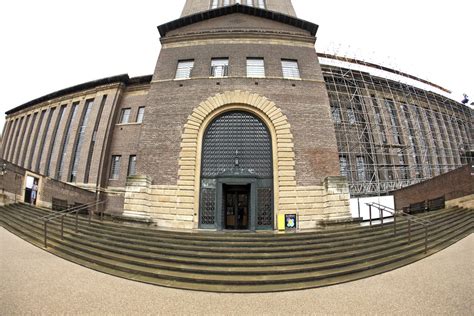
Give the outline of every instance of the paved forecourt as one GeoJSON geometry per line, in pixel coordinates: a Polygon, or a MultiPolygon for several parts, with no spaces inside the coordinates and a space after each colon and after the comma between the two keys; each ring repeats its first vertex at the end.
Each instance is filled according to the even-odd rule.
{"type": "Polygon", "coordinates": [[[217,294],[170,289],[126,280],[87,269],[56,257],[31,245],[0,227],[0,315],[36,314],[55,315],[61,314],[118,315],[150,314],[169,315],[236,315],[325,314],[443,314],[470,315],[474,308],[474,238],[472,234],[459,242],[440,252],[408,266],[370,278],[339,285],[302,291],[262,294],[217,294]]]}

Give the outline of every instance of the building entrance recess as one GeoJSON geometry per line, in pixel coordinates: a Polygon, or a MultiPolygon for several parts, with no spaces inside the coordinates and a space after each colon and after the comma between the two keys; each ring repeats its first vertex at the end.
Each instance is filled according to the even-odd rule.
{"type": "Polygon", "coordinates": [[[273,192],[272,149],[270,133],[264,123],[258,118],[250,113],[242,111],[230,111],[219,116],[211,122],[204,135],[202,153],[200,206],[199,227],[203,229],[258,230],[273,229],[273,192]]]}

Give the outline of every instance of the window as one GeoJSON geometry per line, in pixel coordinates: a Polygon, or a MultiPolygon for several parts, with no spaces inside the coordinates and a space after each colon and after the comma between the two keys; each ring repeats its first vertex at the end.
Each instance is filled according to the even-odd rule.
{"type": "Polygon", "coordinates": [[[28,162],[27,169],[32,169],[33,160],[34,152],[35,152],[38,138],[39,132],[41,128],[46,112],[46,110],[43,110],[41,113],[36,129],[33,139],[31,147],[31,151],[28,162]]]}
{"type": "Polygon", "coordinates": [[[42,158],[45,146],[46,137],[48,133],[51,121],[52,118],[56,108],[52,108],[49,110],[49,114],[43,132],[42,138],[40,143],[38,156],[36,161],[35,172],[39,172],[40,165],[42,158]]]}
{"type": "Polygon", "coordinates": [[[341,176],[348,177],[349,173],[347,157],[343,156],[339,156],[340,164],[340,170],[341,176]]]}
{"type": "Polygon", "coordinates": [[[260,78],[266,77],[265,76],[265,72],[264,59],[262,58],[247,58],[247,77],[260,78]]]}
{"type": "Polygon", "coordinates": [[[212,0],[211,7],[211,9],[214,9],[218,7],[218,4],[219,0],[212,0]]]}
{"type": "Polygon", "coordinates": [[[228,76],[228,58],[220,58],[218,59],[212,59],[211,62],[211,77],[224,77],[228,76]]]}
{"type": "Polygon", "coordinates": [[[57,169],[56,178],[57,179],[61,180],[61,179],[63,172],[64,162],[66,158],[67,152],[67,148],[69,141],[73,124],[72,123],[74,122],[77,112],[78,105],[79,103],[77,102],[73,103],[69,118],[66,124],[68,124],[66,126],[61,153],[59,157],[59,161],[57,169]]]}
{"type": "Polygon", "coordinates": [[[82,147],[85,140],[86,131],[90,115],[93,105],[94,100],[90,99],[85,102],[84,111],[79,126],[77,141],[74,147],[72,159],[72,166],[71,171],[69,177],[69,182],[76,182],[79,165],[81,154],[82,147]]]}
{"type": "Polygon", "coordinates": [[[112,158],[111,164],[110,179],[112,180],[116,180],[119,178],[120,172],[120,164],[121,156],[119,155],[113,155],[112,158]]]}
{"type": "Polygon", "coordinates": [[[131,109],[129,108],[124,108],[126,109],[122,109],[121,111],[119,123],[121,124],[125,124],[129,122],[130,115],[131,113],[131,109]]]}
{"type": "Polygon", "coordinates": [[[97,135],[104,107],[107,100],[107,96],[105,93],[102,97],[101,103],[100,103],[98,112],[97,113],[92,136],[89,146],[88,154],[87,158],[86,167],[84,178],[84,183],[89,183],[89,179],[92,162],[93,155],[96,142],[97,138],[97,135]]]}
{"type": "Polygon", "coordinates": [[[53,132],[51,139],[51,142],[49,150],[47,157],[47,161],[45,170],[45,174],[46,176],[50,176],[51,172],[51,165],[52,155],[55,151],[55,150],[59,145],[61,137],[57,137],[58,135],[58,130],[61,122],[62,122],[67,105],[62,105],[60,108],[58,117],[57,117],[53,132]]]}
{"type": "Polygon", "coordinates": [[[300,74],[297,61],[295,60],[286,60],[282,59],[281,62],[282,66],[283,78],[288,79],[300,79],[300,74]]]}
{"type": "Polygon", "coordinates": [[[253,8],[253,0],[246,0],[246,5],[248,6],[252,6],[253,8]]]}
{"type": "Polygon", "coordinates": [[[334,123],[339,124],[341,123],[341,116],[340,109],[337,107],[331,107],[331,112],[333,120],[334,123]]]}
{"type": "Polygon", "coordinates": [[[175,79],[188,79],[191,77],[191,73],[194,65],[194,60],[181,60],[183,61],[178,61],[178,65],[177,67],[175,79]]]}
{"type": "Polygon", "coordinates": [[[136,155],[131,155],[129,156],[129,160],[128,167],[127,176],[132,176],[136,174],[136,155]]]}
{"type": "Polygon", "coordinates": [[[356,164],[358,180],[361,181],[362,181],[366,180],[366,176],[365,163],[364,157],[360,156],[357,156],[356,159],[356,164]]]}
{"type": "Polygon", "coordinates": [[[258,7],[264,9],[266,8],[265,1],[266,0],[258,0],[258,7]]]}
{"type": "Polygon", "coordinates": [[[347,110],[347,114],[348,118],[350,124],[352,125],[356,123],[356,116],[353,109],[352,108],[348,108],[347,110]]]}
{"type": "Polygon", "coordinates": [[[143,122],[145,107],[139,107],[138,110],[137,118],[136,121],[137,123],[141,123],[143,122]]]}
{"type": "Polygon", "coordinates": [[[223,6],[229,6],[230,4],[230,0],[223,0],[223,6]]]}

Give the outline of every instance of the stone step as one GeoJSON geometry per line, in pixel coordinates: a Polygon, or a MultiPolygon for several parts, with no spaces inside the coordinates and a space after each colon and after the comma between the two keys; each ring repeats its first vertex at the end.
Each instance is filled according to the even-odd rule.
{"type": "MultiPolygon", "coordinates": [[[[348,246],[355,248],[358,242],[360,248],[366,247],[366,243],[370,242],[374,245],[379,245],[385,243],[383,239],[373,241],[368,238],[350,239],[347,243],[342,243],[323,241],[318,242],[317,240],[310,244],[297,245],[289,250],[284,246],[280,248],[259,246],[256,251],[250,248],[208,248],[197,247],[192,245],[184,246],[180,248],[173,245],[156,243],[145,241],[141,241],[138,245],[138,240],[129,240],[125,237],[117,240],[106,236],[94,235],[95,236],[85,235],[92,233],[81,229],[78,231],[83,234],[81,241],[87,241],[99,243],[113,247],[119,247],[122,249],[129,248],[133,250],[141,250],[147,252],[156,250],[160,251],[164,248],[170,249],[165,253],[179,253],[179,251],[184,251],[183,254],[186,254],[185,250],[192,251],[198,251],[205,256],[206,251],[214,255],[217,252],[227,252],[231,254],[235,253],[244,252],[251,258],[253,253],[272,252],[288,253],[288,256],[295,255],[297,250],[305,249],[306,253],[310,250],[319,251],[319,255],[326,253],[331,253],[340,248],[344,251],[349,250],[341,247],[348,246]]],[[[398,231],[402,233],[405,229],[400,225],[398,231]]],[[[414,234],[419,227],[415,226],[413,229],[414,234]]],[[[388,230],[389,235],[393,234],[393,229],[388,230]]],[[[380,239],[380,235],[375,235],[376,239],[380,239]]],[[[281,257],[283,254],[276,254],[277,257],[281,257]]],[[[192,258],[192,253],[187,256],[192,258]]],[[[225,256],[225,254],[219,254],[219,256],[225,256]]]]}
{"type": "MultiPolygon", "coordinates": [[[[121,276],[126,276],[122,273],[134,273],[133,279],[138,279],[142,281],[151,282],[146,278],[153,278],[153,283],[167,286],[180,287],[185,284],[184,288],[194,288],[196,282],[199,285],[197,289],[215,291],[221,289],[220,285],[230,286],[231,291],[241,292],[262,291],[266,289],[261,285],[278,285],[283,284],[283,287],[272,287],[271,290],[282,289],[286,289],[290,283],[297,283],[291,288],[320,286],[321,284],[327,284],[329,279],[348,274],[354,274],[363,272],[368,269],[376,269],[385,264],[389,265],[401,260],[407,259],[411,256],[419,255],[423,248],[422,246],[410,252],[406,252],[402,255],[390,256],[367,263],[357,264],[342,268],[332,269],[323,273],[319,272],[305,273],[295,273],[288,275],[277,274],[270,277],[265,275],[261,276],[213,276],[197,274],[186,274],[175,272],[164,275],[163,272],[153,268],[140,268],[138,277],[133,265],[118,263],[115,261],[87,255],[81,252],[64,248],[60,250],[63,255],[88,262],[90,267],[91,262],[96,264],[100,263],[100,267],[107,269],[119,270],[121,276]],[[254,287],[256,285],[260,286],[260,289],[254,287]],[[187,280],[186,277],[191,277],[191,280],[187,280]],[[253,286],[253,290],[248,287],[253,286]]],[[[472,232],[472,223],[469,223],[466,231],[461,231],[460,227],[456,227],[451,234],[445,233],[444,239],[440,242],[430,242],[430,246],[437,247],[443,242],[450,240],[456,236],[466,232],[472,232]]],[[[93,266],[99,270],[102,268],[93,266]]]]}
{"type": "MultiPolygon", "coordinates": [[[[238,267],[234,269],[226,267],[195,267],[188,262],[187,264],[168,263],[168,262],[163,263],[155,258],[150,257],[145,259],[136,255],[131,255],[127,256],[116,252],[101,250],[98,244],[89,246],[79,245],[72,240],[71,241],[61,242],[58,238],[59,236],[55,234],[55,238],[51,237],[51,241],[61,243],[77,250],[119,261],[157,268],[166,268],[180,271],[186,269],[187,272],[215,273],[226,274],[269,274],[278,271],[281,273],[289,273],[297,271],[307,272],[311,270],[342,266],[359,262],[363,262],[381,257],[392,255],[407,250],[416,246],[416,242],[423,243],[423,236],[414,237],[409,245],[405,242],[397,247],[389,244],[383,249],[376,251],[368,252],[368,254],[360,253],[351,254],[345,259],[341,259],[333,256],[329,256],[325,258],[319,258],[319,262],[316,260],[308,264],[299,263],[295,261],[286,266],[280,267],[273,264],[271,270],[253,267],[252,268],[242,267],[238,267]]],[[[448,225],[443,225],[436,230],[432,229],[429,236],[431,240],[435,233],[438,234],[454,225],[466,224],[466,218],[472,221],[471,216],[468,215],[463,218],[459,219],[448,227],[448,225]]],[[[34,229],[29,229],[30,232],[34,229]]]]}
{"type": "MultiPolygon", "coordinates": [[[[95,228],[102,236],[104,231],[108,231],[110,236],[114,236],[118,238],[124,238],[129,241],[134,239],[141,240],[149,240],[154,243],[161,242],[169,244],[177,244],[184,243],[187,245],[194,245],[207,241],[212,243],[201,244],[204,247],[210,247],[218,243],[227,242],[227,247],[246,247],[249,245],[253,247],[257,245],[256,241],[262,241],[262,245],[266,247],[270,247],[269,241],[274,243],[274,245],[279,247],[286,246],[293,246],[295,240],[299,240],[298,244],[319,242],[323,239],[329,237],[333,240],[336,236],[336,232],[340,236],[341,240],[350,240],[354,238],[353,233],[359,237],[362,233],[367,235],[374,234],[375,230],[359,229],[355,231],[349,230],[342,234],[336,231],[332,232],[318,233],[314,232],[311,234],[304,233],[305,235],[298,238],[293,238],[296,234],[291,234],[288,238],[284,238],[280,235],[270,235],[263,239],[248,239],[240,241],[234,237],[228,236],[223,238],[220,233],[214,234],[214,240],[211,236],[207,236],[203,240],[200,235],[195,233],[192,240],[177,238],[173,236],[163,236],[156,230],[152,230],[146,236],[142,231],[136,227],[129,228],[129,231],[120,231],[107,227],[109,224],[95,223],[93,222],[91,226],[86,229],[93,234],[95,228]]],[[[388,232],[390,224],[384,226],[388,232]]],[[[82,218],[80,223],[86,223],[82,218]]]]}
{"type": "MultiPolygon", "coordinates": [[[[218,240],[210,241],[212,234],[206,233],[204,240],[186,245],[187,239],[181,239],[178,243],[169,245],[165,243],[178,232],[171,233],[149,230],[142,236],[137,237],[138,227],[121,229],[115,224],[96,222],[90,228],[84,219],[80,219],[79,234],[73,232],[72,218],[65,221],[65,239],[61,240],[57,223],[49,226],[49,251],[61,257],[97,270],[130,279],[170,287],[208,291],[229,292],[265,292],[300,289],[334,284],[369,276],[396,268],[420,259],[447,246],[472,232],[474,224],[474,210],[453,209],[430,213],[425,217],[433,221],[429,233],[429,254],[424,254],[424,230],[416,225],[412,226],[412,242],[408,244],[406,235],[407,227],[406,221],[399,221],[397,235],[393,236],[393,226],[347,229],[348,236],[341,236],[342,229],[309,233],[300,239],[289,240],[266,236],[262,238],[240,234],[233,236],[241,241],[234,243],[220,234],[214,234],[218,240]],[[288,245],[291,241],[298,246],[295,250],[288,245]],[[187,247],[186,251],[175,247],[187,247]],[[260,251],[249,253],[253,248],[260,251]]],[[[26,240],[41,247],[43,242],[43,226],[39,218],[48,212],[21,205],[0,208],[0,224],[26,240]]]]}

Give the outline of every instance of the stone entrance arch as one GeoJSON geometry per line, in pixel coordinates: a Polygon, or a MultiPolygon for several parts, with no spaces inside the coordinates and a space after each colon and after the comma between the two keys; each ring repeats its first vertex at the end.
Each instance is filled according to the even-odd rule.
{"type": "Polygon", "coordinates": [[[272,144],[273,168],[273,198],[275,210],[280,212],[291,208],[295,209],[293,205],[285,203],[285,192],[295,191],[296,181],[293,138],[287,118],[277,106],[265,97],[247,92],[237,91],[231,91],[211,97],[197,106],[188,118],[182,134],[177,187],[178,191],[177,210],[182,213],[193,214],[194,227],[198,226],[199,216],[201,157],[203,136],[208,126],[214,118],[228,111],[245,111],[253,114],[263,121],[267,126],[271,136],[272,144]]]}

